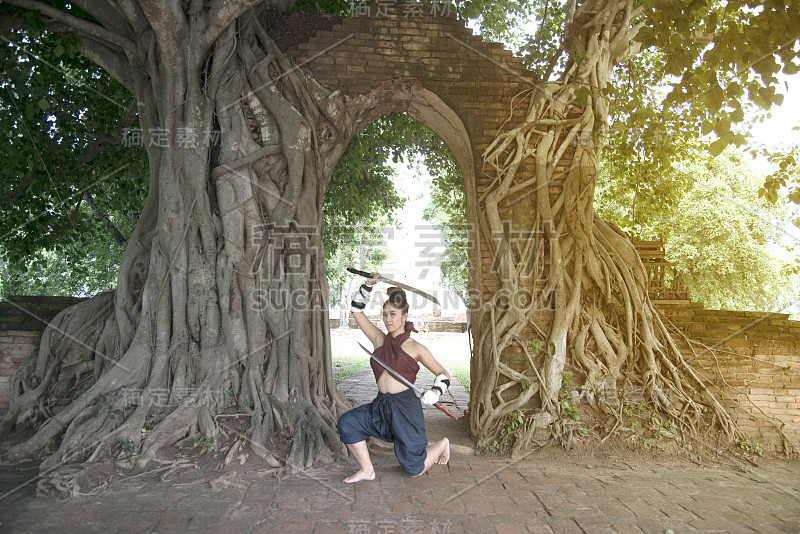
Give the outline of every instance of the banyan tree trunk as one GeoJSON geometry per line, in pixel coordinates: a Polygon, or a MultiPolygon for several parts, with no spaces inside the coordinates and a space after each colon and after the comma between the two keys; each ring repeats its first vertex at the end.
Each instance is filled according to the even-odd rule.
{"type": "Polygon", "coordinates": [[[62,463],[88,462],[133,452],[139,466],[147,466],[164,446],[192,436],[213,444],[227,432],[220,414],[229,407],[249,418],[248,442],[253,451],[279,470],[300,469],[345,453],[334,424],[348,407],[332,378],[327,286],[322,245],[322,198],[333,168],[354,133],[366,126],[373,101],[368,97],[351,100],[325,90],[287,60],[266,31],[270,14],[264,1],[213,3],[217,10],[191,4],[184,13],[177,2],[121,2],[121,11],[96,2],[82,6],[100,22],[83,24],[47,11],[56,21],[72,23],[84,34],[83,50],[128,87],[137,100],[143,142],[149,156],[150,182],[146,205],[124,255],[116,290],[73,306],[59,315],[44,333],[38,355],[25,361],[14,378],[10,409],[1,422],[4,437],[26,426],[38,429],[30,438],[11,447],[6,456],[13,460],[46,456],[40,470],[50,472],[62,463]],[[269,443],[284,443],[283,454],[271,449],[269,443]]]}
{"type": "Polygon", "coordinates": [[[648,276],[629,238],[594,214],[593,200],[600,154],[607,131],[608,107],[605,92],[613,67],[638,51],[631,41],[642,25],[635,21],[641,10],[633,1],[583,1],[567,23],[564,42],[571,56],[561,81],[542,84],[528,94],[526,116],[499,134],[484,154],[484,169],[492,180],[479,199],[479,234],[490,250],[500,287],[485,306],[476,306],[471,323],[476,340],[472,366],[471,429],[480,446],[508,448],[515,454],[531,448],[536,432],[568,437],[564,408],[574,408],[571,401],[564,405],[562,391],[567,365],[580,377],[583,397],[598,411],[618,420],[627,390],[638,389],[645,403],[676,422],[676,429],[693,435],[701,424],[716,421],[730,438],[737,432],[734,422],[682,356],[647,294],[648,276]],[[520,221],[512,216],[509,205],[533,193],[533,219],[520,221]],[[523,365],[510,365],[504,353],[512,349],[522,355],[523,365]]]}

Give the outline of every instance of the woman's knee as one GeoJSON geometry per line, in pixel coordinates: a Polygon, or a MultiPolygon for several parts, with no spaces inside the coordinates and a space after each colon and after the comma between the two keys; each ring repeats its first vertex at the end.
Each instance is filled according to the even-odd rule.
{"type": "Polygon", "coordinates": [[[358,417],[361,412],[360,407],[357,407],[342,414],[337,422],[337,431],[339,432],[340,436],[355,432],[356,433],[361,433],[365,430],[363,423],[363,417],[358,417]]]}
{"type": "Polygon", "coordinates": [[[352,416],[349,411],[347,412],[340,417],[337,422],[337,429],[340,435],[345,432],[352,426],[351,423],[352,416]]]}
{"type": "Polygon", "coordinates": [[[409,477],[417,477],[423,474],[425,470],[424,460],[421,465],[414,465],[413,467],[400,464],[403,470],[409,477]]]}

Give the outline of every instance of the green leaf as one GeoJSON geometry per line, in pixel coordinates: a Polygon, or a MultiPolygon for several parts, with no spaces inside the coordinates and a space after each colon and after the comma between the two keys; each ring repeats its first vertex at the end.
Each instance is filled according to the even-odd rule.
{"type": "Polygon", "coordinates": [[[654,42],[654,31],[651,26],[645,25],[639,31],[633,40],[637,42],[641,42],[645,48],[646,47],[651,46],[654,42]]]}
{"type": "Polygon", "coordinates": [[[722,139],[718,139],[712,143],[709,147],[709,152],[710,150],[711,155],[715,157],[722,153],[722,151],[730,144],[726,140],[722,139]]]}
{"type": "Polygon", "coordinates": [[[481,5],[477,2],[473,1],[465,4],[464,9],[464,17],[470,19],[474,19],[480,16],[481,11],[480,10],[481,5]]]}
{"type": "Polygon", "coordinates": [[[740,95],[743,91],[740,84],[734,81],[727,85],[726,92],[727,96],[732,98],[740,95]]]}
{"type": "Polygon", "coordinates": [[[590,91],[586,86],[582,86],[575,90],[576,102],[580,107],[585,108],[588,102],[588,100],[591,95],[590,91]]]}
{"type": "Polygon", "coordinates": [[[711,111],[716,111],[720,109],[724,97],[724,93],[722,89],[718,86],[711,89],[707,94],[705,100],[711,111]]]}

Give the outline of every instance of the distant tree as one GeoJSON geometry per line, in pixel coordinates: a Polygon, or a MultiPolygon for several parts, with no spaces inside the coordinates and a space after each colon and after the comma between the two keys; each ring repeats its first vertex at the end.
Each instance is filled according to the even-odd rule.
{"type": "Polygon", "coordinates": [[[351,267],[368,272],[377,272],[389,256],[390,251],[385,245],[386,236],[385,225],[381,227],[363,227],[354,232],[352,241],[340,243],[333,254],[327,257],[327,265],[331,290],[331,304],[337,303],[339,312],[340,328],[347,328],[349,323],[350,305],[353,292],[364,280],[347,272],[346,268],[351,267]]]}
{"type": "Polygon", "coordinates": [[[340,310],[340,319],[343,325],[347,323],[346,315],[349,311],[349,293],[352,275],[344,270],[349,266],[371,271],[378,268],[387,257],[388,250],[381,246],[384,239],[384,229],[397,223],[396,213],[407,200],[401,198],[394,185],[395,171],[388,163],[391,159],[397,159],[413,147],[403,135],[415,124],[406,116],[397,114],[371,122],[365,131],[355,136],[335,167],[323,201],[324,229],[323,239],[326,261],[326,275],[332,297],[331,304],[336,303],[340,310]]]}
{"type": "Polygon", "coordinates": [[[449,151],[436,153],[432,151],[422,155],[432,177],[430,190],[431,200],[424,210],[423,215],[443,237],[444,249],[439,259],[439,268],[442,274],[443,285],[461,298],[464,302],[468,304],[468,242],[467,219],[463,177],[457,164],[449,151]]]}
{"type": "Polygon", "coordinates": [[[791,291],[780,271],[787,267],[774,255],[780,251],[780,225],[788,224],[782,206],[774,205],[758,195],[765,179],[754,171],[738,150],[730,148],[715,158],[698,151],[695,161],[677,163],[670,169],[667,179],[669,192],[660,197],[653,181],[644,181],[636,186],[620,185],[607,166],[600,174],[596,199],[596,211],[604,218],[639,239],[663,239],[668,259],[675,263],[679,276],[674,281],[689,288],[693,300],[715,309],[780,310],[781,295],[791,291]],[[659,207],[653,198],[671,198],[669,208],[659,207]]]}
{"type": "Polygon", "coordinates": [[[675,263],[679,274],[678,282],[689,288],[693,299],[712,309],[739,309],[779,311],[780,292],[789,290],[781,273],[782,264],[770,249],[770,244],[775,249],[780,239],[779,225],[787,224],[780,208],[759,197],[758,193],[763,181],[736,152],[728,150],[713,160],[695,162],[687,165],[684,171],[691,178],[689,187],[667,224],[670,229],[665,247],[667,259],[675,263]]]}

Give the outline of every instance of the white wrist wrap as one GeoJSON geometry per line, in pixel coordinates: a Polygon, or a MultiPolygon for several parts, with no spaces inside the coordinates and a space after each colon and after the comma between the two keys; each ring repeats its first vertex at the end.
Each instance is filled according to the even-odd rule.
{"type": "Polygon", "coordinates": [[[438,390],[440,395],[447,391],[450,384],[450,381],[445,374],[440,374],[435,377],[434,383],[431,389],[438,390]]]}
{"type": "Polygon", "coordinates": [[[350,311],[353,313],[363,312],[370,299],[372,287],[365,284],[362,284],[354,294],[351,303],[350,311]]]}
{"type": "Polygon", "coordinates": [[[432,388],[422,394],[421,401],[425,404],[432,405],[439,401],[440,393],[436,390],[432,388]]]}

